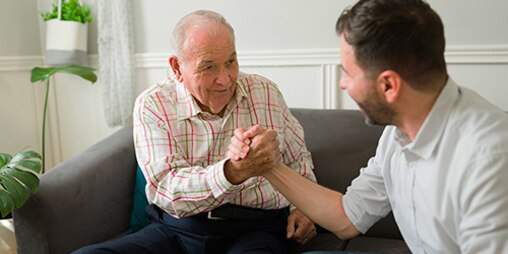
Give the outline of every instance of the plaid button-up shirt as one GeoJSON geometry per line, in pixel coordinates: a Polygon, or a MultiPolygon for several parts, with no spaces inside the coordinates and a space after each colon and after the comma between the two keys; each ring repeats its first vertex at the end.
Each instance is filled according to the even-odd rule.
{"type": "Polygon", "coordinates": [[[237,83],[235,94],[227,106],[223,118],[202,111],[192,96],[184,86],[170,78],[144,91],[137,99],[133,115],[135,148],[138,162],[147,181],[146,192],[148,200],[175,217],[184,217],[211,210],[225,203],[230,203],[254,208],[275,209],[287,207],[289,203],[284,196],[280,193],[263,177],[253,177],[238,185],[232,185],[224,175],[224,164],[226,160],[226,153],[235,129],[241,127],[248,128],[257,124],[277,131],[283,163],[308,179],[315,181],[311,156],[305,145],[302,127],[291,114],[278,88],[272,81],[260,76],[240,73],[237,83]]]}

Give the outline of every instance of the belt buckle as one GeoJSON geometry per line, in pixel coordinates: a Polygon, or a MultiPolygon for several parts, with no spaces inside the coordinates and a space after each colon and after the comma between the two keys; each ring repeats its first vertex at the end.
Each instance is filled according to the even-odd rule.
{"type": "Polygon", "coordinates": [[[221,217],[217,217],[213,216],[213,210],[209,211],[207,213],[207,218],[211,220],[226,220],[226,219],[221,217]]]}

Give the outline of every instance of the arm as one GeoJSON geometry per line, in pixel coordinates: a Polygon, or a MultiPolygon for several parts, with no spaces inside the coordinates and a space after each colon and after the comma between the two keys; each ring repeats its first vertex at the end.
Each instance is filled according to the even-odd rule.
{"type": "Polygon", "coordinates": [[[328,189],[306,179],[281,163],[279,163],[275,169],[267,171],[263,176],[269,180],[271,184],[275,186],[282,194],[312,220],[326,229],[332,232],[342,239],[348,239],[359,234],[359,231],[353,225],[345,214],[342,203],[342,194],[328,189]]]}
{"type": "Polygon", "coordinates": [[[261,182],[258,177],[250,178],[261,174],[254,173],[267,165],[274,166],[280,159],[276,148],[279,146],[275,131],[268,132],[266,136],[259,137],[264,146],[259,149],[253,148],[249,158],[240,162],[234,163],[224,160],[217,150],[214,150],[216,137],[213,130],[207,129],[207,122],[189,118],[179,119],[175,113],[176,109],[171,100],[153,93],[141,95],[136,104],[134,115],[134,137],[138,161],[147,180],[147,199],[175,217],[183,217],[211,210],[225,203],[232,202],[238,204],[238,196],[243,197],[245,204],[255,205],[259,202],[257,192],[261,195],[267,190],[273,190],[267,181],[261,182]],[[256,195],[238,195],[245,190],[249,192],[256,192],[256,195]],[[270,157],[275,160],[269,161],[270,157]],[[269,155],[263,153],[274,153],[269,155]]]}
{"type": "Polygon", "coordinates": [[[171,106],[166,102],[160,102],[155,95],[149,96],[145,95],[137,101],[134,113],[134,138],[137,160],[147,180],[147,197],[149,202],[157,205],[163,210],[176,217],[184,217],[210,210],[232,199],[244,187],[240,185],[232,185],[226,178],[223,170],[224,160],[209,164],[208,166],[196,165],[195,149],[208,149],[193,146],[196,141],[192,135],[178,129],[177,119],[172,119],[170,114],[171,106]],[[186,144],[179,144],[174,135],[185,135],[186,144]]]}
{"type": "Polygon", "coordinates": [[[461,218],[459,221],[459,245],[462,253],[508,253],[508,200],[507,196],[508,190],[508,153],[500,153],[482,156],[478,154],[469,161],[465,162],[468,168],[465,172],[464,179],[460,180],[459,198],[458,196],[461,218]]]}
{"type": "MultiPolygon", "coordinates": [[[[390,211],[390,206],[384,186],[384,182],[379,161],[382,160],[382,156],[385,152],[380,145],[375,158],[371,158],[367,167],[361,170],[361,176],[354,180],[345,197],[340,193],[332,191],[308,181],[302,177],[299,181],[296,173],[289,174],[292,170],[288,169],[282,165],[268,172],[278,177],[264,175],[271,183],[276,188],[290,201],[304,213],[317,223],[335,233],[342,238],[349,238],[361,232],[365,233],[371,225],[384,216],[390,211]],[[274,172],[282,168],[285,171],[279,172],[274,172]],[[335,204],[331,206],[328,204],[335,204]]],[[[230,147],[230,151],[234,154],[244,145],[239,141],[244,137],[235,135],[230,147]]]]}

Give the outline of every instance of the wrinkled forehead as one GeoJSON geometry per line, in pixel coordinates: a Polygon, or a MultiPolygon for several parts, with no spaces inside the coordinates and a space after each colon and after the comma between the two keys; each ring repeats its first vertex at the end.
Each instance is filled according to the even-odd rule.
{"type": "Polygon", "coordinates": [[[223,24],[216,22],[197,22],[187,27],[182,47],[184,54],[188,56],[193,55],[200,55],[206,53],[228,53],[227,51],[232,51],[228,54],[234,53],[235,49],[234,40],[230,32],[223,24]]]}

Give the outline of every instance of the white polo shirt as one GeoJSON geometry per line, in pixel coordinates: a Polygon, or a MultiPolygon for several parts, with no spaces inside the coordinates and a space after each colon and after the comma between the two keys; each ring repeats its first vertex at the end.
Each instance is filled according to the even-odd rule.
{"type": "Polygon", "coordinates": [[[413,142],[393,126],[387,127],[380,139],[376,154],[361,171],[360,176],[354,180],[343,198],[344,208],[347,216],[360,232],[364,233],[377,221],[393,210],[395,219],[406,242],[413,253],[508,253],[508,115],[472,91],[458,86],[450,78],[413,142]]]}

